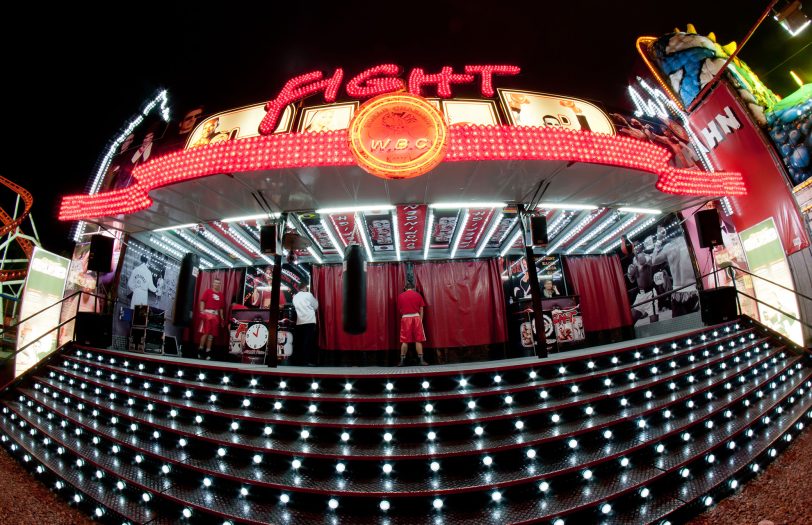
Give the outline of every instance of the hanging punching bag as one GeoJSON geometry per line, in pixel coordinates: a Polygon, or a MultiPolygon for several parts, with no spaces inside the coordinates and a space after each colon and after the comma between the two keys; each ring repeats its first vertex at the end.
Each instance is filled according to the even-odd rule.
{"type": "Polygon", "coordinates": [[[195,294],[197,278],[199,273],[199,259],[196,253],[187,253],[183,259],[180,270],[178,280],[173,321],[176,326],[190,326],[192,322],[193,316],[195,309],[195,294]]]}
{"type": "Polygon", "coordinates": [[[360,334],[365,332],[367,327],[366,294],[367,279],[365,259],[361,245],[355,244],[350,244],[345,251],[345,255],[342,288],[342,296],[343,328],[345,332],[352,334],[360,334]]]}

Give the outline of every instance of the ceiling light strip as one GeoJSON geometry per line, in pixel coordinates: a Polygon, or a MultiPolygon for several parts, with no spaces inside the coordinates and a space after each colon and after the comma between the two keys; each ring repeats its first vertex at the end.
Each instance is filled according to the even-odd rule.
{"type": "Polygon", "coordinates": [[[592,211],[571,229],[559,240],[551,247],[545,251],[548,253],[554,253],[557,249],[577,235],[600,214],[605,209],[600,207],[600,209],[592,211]]]}
{"type": "Polygon", "coordinates": [[[366,223],[362,214],[359,210],[356,214],[355,218],[358,229],[360,235],[368,257],[368,262],[373,262],[373,258],[370,244],[369,240],[367,236],[366,227],[366,223]]]}
{"type": "Polygon", "coordinates": [[[450,255],[450,257],[452,260],[455,256],[466,227],[470,214],[469,210],[465,209],[462,221],[460,226],[457,232],[450,255]]]}
{"type": "Polygon", "coordinates": [[[585,244],[594,238],[600,233],[613,224],[617,219],[614,213],[610,212],[608,217],[607,217],[597,226],[589,231],[589,233],[572,245],[565,253],[565,255],[569,255],[577,249],[585,244]]]}
{"type": "Polygon", "coordinates": [[[434,217],[433,209],[429,208],[428,212],[429,214],[428,219],[426,222],[426,229],[424,237],[424,249],[423,258],[425,261],[428,257],[428,252],[429,252],[432,240],[433,229],[434,217]]]}
{"type": "Polygon", "coordinates": [[[323,262],[322,258],[320,257],[312,247],[308,247],[307,250],[316,262],[318,264],[322,264],[323,262]]]}
{"type": "MultiPolygon", "coordinates": [[[[320,220],[322,226],[338,256],[343,259],[343,251],[339,247],[339,245],[335,237],[323,217],[320,220]]],[[[314,243],[317,244],[313,238],[314,243]]]]}
{"type": "Polygon", "coordinates": [[[499,211],[487,232],[485,237],[480,241],[480,245],[475,254],[475,257],[480,257],[481,253],[482,253],[501,222],[503,218],[504,214],[502,211],[499,211]]]}
{"type": "MultiPolygon", "coordinates": [[[[653,217],[644,221],[629,233],[625,236],[630,240],[642,231],[656,223],[658,219],[653,217]]],[[[601,252],[605,254],[613,250],[614,248],[611,243],[601,252]]]]}
{"type": "Polygon", "coordinates": [[[241,255],[217,236],[204,228],[200,231],[204,238],[227,253],[232,257],[239,260],[248,266],[253,265],[253,261],[250,260],[241,255]]]}
{"type": "Polygon", "coordinates": [[[628,219],[613,230],[599,241],[594,244],[588,249],[585,252],[586,254],[591,253],[598,249],[616,236],[620,234],[640,217],[636,213],[628,219]]]}
{"type": "MultiPolygon", "coordinates": [[[[193,252],[189,247],[181,245],[172,239],[162,234],[157,238],[157,240],[185,254],[193,252]]],[[[214,266],[211,262],[203,258],[198,255],[200,258],[201,265],[210,268],[214,266]]]]}
{"type": "Polygon", "coordinates": [[[401,261],[401,255],[400,240],[398,220],[397,209],[393,209],[391,214],[393,227],[392,226],[393,236],[393,240],[395,245],[396,257],[396,261],[401,261]]]}
{"type": "Polygon", "coordinates": [[[315,213],[322,215],[328,215],[338,213],[351,213],[379,211],[390,211],[396,207],[389,204],[380,204],[378,205],[366,205],[342,207],[327,208],[323,208],[315,210],[315,213]]]}
{"type": "Polygon", "coordinates": [[[228,267],[233,267],[232,263],[203,244],[197,240],[191,235],[184,230],[178,230],[173,232],[186,242],[193,246],[198,250],[208,255],[222,263],[228,267]]]}
{"type": "Polygon", "coordinates": [[[515,234],[510,241],[505,247],[500,254],[500,257],[504,257],[511,249],[516,242],[518,241],[522,234],[522,230],[520,228],[515,234]]]}

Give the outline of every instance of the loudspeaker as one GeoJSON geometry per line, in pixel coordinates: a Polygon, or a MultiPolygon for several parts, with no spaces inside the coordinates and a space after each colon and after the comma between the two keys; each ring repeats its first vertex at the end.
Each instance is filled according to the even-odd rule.
{"type": "Polygon", "coordinates": [[[76,316],[74,329],[75,339],[77,343],[99,348],[107,348],[112,346],[112,316],[108,314],[101,314],[93,312],[78,312],[76,316]]]}
{"type": "Polygon", "coordinates": [[[697,231],[700,247],[705,248],[711,248],[717,245],[723,245],[722,233],[721,232],[719,215],[716,208],[702,210],[695,213],[697,231]]]}
{"type": "Polygon", "coordinates": [[[195,309],[195,297],[196,283],[199,273],[199,259],[196,253],[186,253],[181,264],[178,280],[173,321],[176,326],[190,326],[191,324],[195,309]]]}
{"type": "Polygon", "coordinates": [[[706,325],[718,324],[732,320],[738,316],[736,297],[736,289],[731,286],[724,286],[706,290],[701,290],[699,293],[700,298],[701,318],[706,325]]]}
{"type": "Polygon", "coordinates": [[[99,234],[91,236],[90,246],[87,271],[94,271],[100,273],[107,273],[111,272],[114,238],[99,234]]]}
{"type": "Polygon", "coordinates": [[[351,244],[346,248],[342,281],[342,304],[343,326],[344,331],[351,334],[360,334],[365,332],[367,327],[367,313],[366,308],[367,280],[366,262],[361,245],[351,244]]]}
{"type": "Polygon", "coordinates": [[[260,228],[260,249],[263,254],[281,254],[281,248],[279,245],[279,241],[277,229],[277,225],[274,224],[270,225],[265,225],[260,228]]]}
{"type": "Polygon", "coordinates": [[[548,243],[547,224],[546,217],[542,216],[532,216],[530,219],[530,225],[532,246],[546,246],[548,243]]]}

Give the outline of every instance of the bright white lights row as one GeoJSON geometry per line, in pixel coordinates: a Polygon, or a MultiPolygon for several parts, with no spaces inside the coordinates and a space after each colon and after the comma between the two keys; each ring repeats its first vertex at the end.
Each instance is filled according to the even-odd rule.
{"type": "Polygon", "coordinates": [[[600,240],[595,243],[587,249],[584,253],[587,254],[592,253],[596,250],[615,237],[620,234],[626,229],[635,221],[636,221],[639,216],[635,214],[630,217],[616,228],[606,235],[600,240]]]}
{"type": "Polygon", "coordinates": [[[545,251],[547,253],[554,253],[561,246],[580,233],[586,226],[592,222],[595,218],[604,209],[602,208],[592,211],[571,229],[551,247],[545,251]]]}
{"type": "Polygon", "coordinates": [[[259,245],[258,245],[247,239],[238,232],[236,228],[225,227],[221,224],[220,226],[227,232],[227,234],[233,238],[250,252],[255,253],[268,264],[273,264],[274,261],[261,252],[259,245]]]}
{"type": "Polygon", "coordinates": [[[195,239],[192,235],[188,234],[185,230],[178,230],[173,232],[180,237],[186,242],[193,246],[200,251],[212,257],[228,267],[233,267],[232,263],[209,248],[195,239]]]}
{"type": "MultiPolygon", "coordinates": [[[[613,508],[609,502],[604,502],[597,509],[604,514],[610,514],[613,508]]],[[[589,481],[595,478],[592,469],[586,469],[581,472],[583,480],[589,481]]],[[[551,488],[549,481],[539,481],[538,488],[543,493],[547,493],[551,488]]],[[[504,496],[498,489],[490,493],[491,500],[498,503],[504,496]]],[[[735,491],[740,484],[734,477],[727,481],[728,488],[735,491]]],[[[691,476],[689,467],[683,467],[677,473],[685,479],[691,476]]],[[[714,499],[709,494],[702,497],[701,501],[707,506],[713,505],[714,499]]],[[[642,486],[637,493],[643,498],[648,498],[651,490],[642,486]]],[[[789,428],[780,439],[788,443],[794,438],[789,428]]],[[[333,497],[328,502],[328,507],[335,511],[339,505],[338,500],[333,497]]],[[[439,462],[433,461],[428,465],[432,472],[437,472],[441,469],[439,462]]],[[[392,464],[386,463],[381,467],[384,474],[391,474],[393,470],[392,464]]],[[[435,498],[431,504],[438,510],[444,505],[441,498],[435,498]]],[[[493,466],[493,459],[489,456],[483,456],[482,463],[488,467],[493,466]]],[[[347,467],[342,461],[335,465],[337,473],[343,473],[347,467]]],[[[715,463],[715,455],[710,453],[704,457],[709,466],[715,463]]],[[[294,459],[291,463],[292,469],[299,469],[303,465],[300,459],[294,459]]],[[[207,489],[213,485],[212,478],[205,476],[202,483],[207,489]]],[[[379,506],[383,511],[389,510],[391,504],[386,500],[382,500],[379,506]]],[[[775,458],[777,454],[776,447],[771,447],[767,452],[768,458],[775,458]]],[[[630,465],[629,458],[623,457],[619,461],[621,467],[626,468],[630,465]]],[[[655,446],[655,452],[659,454],[665,453],[665,446],[660,443],[655,446]]],[[[151,493],[145,491],[142,498],[145,503],[149,503],[153,497],[151,493]]],[[[284,492],[280,497],[280,502],[286,504],[290,502],[290,496],[284,492]]],[[[182,510],[183,517],[189,519],[192,515],[192,510],[187,507],[182,510]]],[[[760,465],[754,462],[748,466],[754,474],[760,470],[760,465]]],[[[530,459],[536,458],[536,451],[531,448],[526,451],[526,456],[530,459]]],[[[731,439],[724,448],[735,450],[738,444],[731,439]]],[[[568,446],[573,449],[579,447],[576,439],[569,439],[568,446]]],[[[126,489],[125,483],[120,479],[115,485],[119,491],[126,489]]],[[[165,464],[160,468],[163,474],[171,473],[171,467],[165,464]]],[[[100,518],[105,512],[104,507],[98,507],[94,513],[100,518]]],[[[58,490],[65,488],[65,483],[59,479],[55,484],[58,490]]],[[[258,454],[253,457],[254,464],[262,463],[262,456],[258,454]]],[[[96,479],[102,479],[106,473],[98,469],[95,475],[96,479]]],[[[248,488],[242,487],[238,493],[244,497],[248,496],[248,488]]],[[[82,458],[77,458],[76,464],[80,469],[86,464],[82,458]]],[[[77,503],[83,501],[83,496],[77,492],[73,498],[77,503]]],[[[226,451],[221,446],[216,453],[220,457],[225,457],[226,451]]],[[[135,463],[143,463],[143,456],[138,453],[135,457],[135,463]]],[[[683,440],[692,440],[689,432],[684,432],[681,436],[683,440]]],[[[61,456],[67,451],[61,445],[56,452],[61,456]]],[[[745,435],[751,439],[754,435],[753,429],[748,429],[745,435]]],[[[771,424],[771,419],[767,415],[762,420],[765,425],[771,424]]],[[[805,427],[801,421],[794,425],[799,431],[805,427]]],[[[14,442],[9,447],[14,452],[18,451],[18,446],[14,442]]],[[[31,456],[27,453],[22,457],[25,462],[31,461],[31,456]]],[[[3,433],[0,440],[5,443],[10,439],[3,433]]],[[[113,453],[118,453],[121,448],[114,444],[113,453]]],[[[611,431],[605,431],[604,435],[608,440],[611,436],[611,431]]],[[[478,426],[476,434],[482,436],[483,430],[478,426]]],[[[50,439],[45,437],[44,446],[50,445],[50,439]]],[[[783,412],[783,408],[779,406],[775,411],[779,414],[783,412]]],[[[812,388],[812,382],[806,381],[806,388],[812,388]]],[[[38,473],[44,473],[44,467],[36,468],[38,473]]],[[[3,407],[3,414],[9,414],[8,407],[3,407]]],[[[795,403],[794,395],[789,398],[789,403],[795,403]]],[[[181,438],[181,447],[187,444],[185,439],[181,438]]],[[[812,418],[812,410],[806,414],[807,418],[812,418]]],[[[564,521],[559,518],[555,523],[561,525],[564,521]]],[[[53,413],[49,412],[48,419],[53,419],[53,413]]],[[[805,390],[799,389],[799,395],[803,395],[805,390]]],[[[13,421],[17,417],[11,413],[10,417],[13,421]]],[[[62,426],[67,428],[67,422],[63,421],[62,426]]],[[[99,440],[95,437],[94,444],[98,444],[99,440]]],[[[32,406],[32,402],[28,401],[28,407],[32,406]]],[[[47,394],[47,387],[42,391],[47,394]]]]}
{"type": "MultiPolygon", "coordinates": [[[[120,146],[128,136],[134,132],[135,128],[139,126],[147,115],[154,109],[157,104],[161,104],[159,110],[161,117],[165,122],[169,122],[170,110],[168,104],[168,91],[162,90],[150,101],[145,106],[141,113],[133,119],[112,143],[102,160],[92,182],[89,194],[95,194],[98,192],[110,165],[120,146]]],[[[86,226],[85,221],[79,221],[73,239],[74,242],[79,242],[84,234],[86,226]]]]}
{"type": "Polygon", "coordinates": [[[252,266],[253,262],[240,254],[217,236],[204,228],[200,231],[204,238],[227,253],[234,258],[238,259],[246,265],[252,266]]]}

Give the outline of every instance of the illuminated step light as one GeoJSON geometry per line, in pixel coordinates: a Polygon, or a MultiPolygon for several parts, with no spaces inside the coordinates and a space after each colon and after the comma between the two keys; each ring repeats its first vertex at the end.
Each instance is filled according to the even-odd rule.
{"type": "Polygon", "coordinates": [[[603,514],[607,514],[611,513],[612,509],[611,505],[608,503],[606,503],[601,506],[601,511],[603,514]]]}
{"type": "Polygon", "coordinates": [[[501,492],[497,491],[493,491],[491,495],[491,498],[493,502],[497,502],[501,501],[502,497],[502,496],[501,492]]]}
{"type": "Polygon", "coordinates": [[[443,506],[443,502],[441,499],[437,498],[435,498],[432,503],[433,507],[437,510],[440,510],[443,506]]]}
{"type": "Polygon", "coordinates": [[[590,470],[588,469],[583,471],[582,475],[585,480],[590,480],[593,476],[593,472],[590,470]]]}
{"type": "Polygon", "coordinates": [[[345,442],[349,441],[350,437],[349,433],[343,431],[340,437],[341,441],[345,442]]]}
{"type": "Polygon", "coordinates": [[[432,461],[430,464],[430,468],[432,472],[438,472],[440,468],[440,464],[436,461],[432,461]]]}
{"type": "Polygon", "coordinates": [[[382,500],[379,505],[379,508],[383,511],[385,512],[389,510],[390,508],[390,503],[386,500],[382,500]]]}
{"type": "Polygon", "coordinates": [[[432,431],[431,431],[427,433],[427,438],[429,441],[433,441],[435,440],[437,436],[436,432],[432,431]]]}
{"type": "Polygon", "coordinates": [[[650,490],[646,487],[644,487],[640,489],[639,494],[641,498],[648,498],[650,495],[650,490]]]}
{"type": "Polygon", "coordinates": [[[328,501],[328,505],[331,510],[333,510],[337,509],[339,505],[338,501],[334,498],[332,498],[328,501]]]}
{"type": "Polygon", "coordinates": [[[628,458],[624,457],[620,459],[620,465],[625,468],[626,467],[628,467],[630,463],[630,461],[628,458]]]}
{"type": "Polygon", "coordinates": [[[477,436],[479,436],[483,435],[484,431],[483,427],[479,426],[478,426],[476,427],[475,427],[474,431],[477,436]]]}

